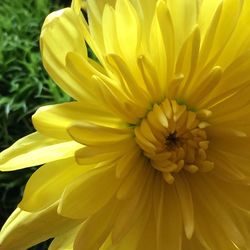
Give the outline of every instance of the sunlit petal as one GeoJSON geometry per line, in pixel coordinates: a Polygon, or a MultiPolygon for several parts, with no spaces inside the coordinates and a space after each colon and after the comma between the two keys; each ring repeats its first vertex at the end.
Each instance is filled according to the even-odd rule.
{"type": "Polygon", "coordinates": [[[20,203],[22,217],[28,220],[26,228],[24,222],[14,215],[10,218],[0,235],[3,250],[23,249],[50,237],[54,237],[50,250],[207,250],[228,250],[250,249],[250,203],[248,198],[250,191],[250,73],[250,28],[250,5],[248,0],[73,0],[70,7],[51,14],[46,18],[41,35],[41,48],[44,66],[55,82],[76,101],[42,107],[33,116],[34,127],[39,131],[18,141],[0,154],[0,170],[7,171],[46,163],[32,175],[26,186],[23,199],[20,203]],[[32,217],[44,219],[49,224],[46,228],[40,220],[32,217]]]}

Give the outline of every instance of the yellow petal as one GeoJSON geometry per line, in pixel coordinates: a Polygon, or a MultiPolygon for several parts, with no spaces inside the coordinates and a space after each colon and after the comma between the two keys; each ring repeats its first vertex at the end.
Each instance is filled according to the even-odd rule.
{"type": "Polygon", "coordinates": [[[156,14],[155,16],[152,23],[149,38],[149,48],[151,56],[151,59],[154,65],[156,64],[159,66],[155,67],[155,71],[156,70],[160,85],[159,85],[161,93],[165,93],[166,83],[167,77],[171,77],[172,76],[168,76],[167,72],[168,68],[167,61],[167,51],[166,47],[164,43],[164,38],[163,38],[161,29],[156,14]]]}
{"type": "Polygon", "coordinates": [[[121,121],[111,115],[108,111],[104,111],[100,108],[94,107],[88,103],[73,102],[67,103],[46,106],[39,108],[32,118],[33,123],[35,127],[39,132],[54,138],[65,139],[72,139],[68,133],[67,128],[73,124],[90,122],[101,125],[106,125],[112,127],[121,126],[121,121]]]}
{"type": "MultiPolygon", "coordinates": [[[[207,30],[207,33],[201,49],[201,53],[200,62],[203,64],[207,63],[211,60],[217,59],[230,39],[235,29],[236,29],[239,18],[242,11],[243,1],[233,0],[229,0],[227,1],[223,1],[222,8],[220,12],[219,18],[218,22],[211,22],[210,29],[207,30]],[[227,19],[231,16],[230,20],[227,19]]],[[[209,15],[213,12],[211,11],[214,5],[216,9],[220,8],[220,4],[221,0],[214,4],[209,3],[211,1],[205,0],[201,6],[201,13],[199,16],[203,19],[207,18],[207,21],[200,20],[204,23],[208,21],[213,20],[209,15]],[[210,12],[208,15],[208,11],[210,12]]]]}
{"type": "Polygon", "coordinates": [[[31,212],[38,211],[47,207],[52,204],[59,199],[62,194],[65,187],[75,179],[91,168],[91,166],[81,166],[77,165],[73,157],[61,160],[60,160],[46,164],[41,167],[32,175],[27,184],[24,191],[23,198],[19,205],[21,209],[31,212]]]}
{"type": "MultiPolygon", "coordinates": [[[[96,93],[92,93],[94,92],[96,88],[96,84],[90,80],[93,75],[100,77],[102,79],[109,81],[109,79],[106,75],[104,68],[97,63],[95,63],[89,59],[84,58],[80,53],[76,53],[75,51],[69,51],[66,55],[65,60],[66,66],[69,73],[74,76],[74,77],[78,83],[79,87],[89,95],[95,95],[95,100],[96,102],[98,92],[96,93]]],[[[95,102],[93,102],[96,106],[95,102]]]]}
{"type": "Polygon", "coordinates": [[[127,64],[131,67],[133,67],[133,64],[136,63],[136,57],[138,49],[138,45],[140,44],[141,32],[140,28],[140,24],[137,13],[136,12],[133,6],[130,2],[131,1],[121,0],[117,0],[116,2],[115,9],[116,29],[119,31],[127,31],[125,32],[118,32],[117,35],[118,42],[122,51],[123,58],[126,59],[127,64]]]}
{"type": "MultiPolygon", "coordinates": [[[[77,163],[81,165],[96,164],[98,167],[98,164],[102,164],[104,162],[112,162],[117,160],[122,154],[118,148],[115,152],[114,147],[110,148],[110,146],[108,147],[90,147],[86,146],[88,147],[84,147],[77,151],[76,154],[75,153],[77,163]]],[[[114,146],[117,147],[117,145],[114,146]]]]}
{"type": "Polygon", "coordinates": [[[211,99],[216,99],[218,96],[220,92],[217,91],[217,88],[221,86],[225,86],[221,81],[223,75],[222,70],[220,67],[216,66],[209,71],[208,71],[205,77],[205,73],[201,79],[196,81],[196,79],[192,81],[192,84],[189,84],[188,88],[189,90],[186,96],[190,99],[189,105],[191,106],[202,107],[206,107],[208,106],[203,104],[208,102],[210,101],[211,103],[211,99]],[[208,91],[211,94],[207,95],[208,91]]]}
{"type": "Polygon", "coordinates": [[[105,5],[102,18],[103,35],[105,50],[108,55],[109,53],[116,54],[121,54],[121,48],[119,44],[117,39],[118,33],[119,30],[116,28],[115,17],[115,13],[114,8],[113,8],[109,5],[105,5]]]}
{"type": "Polygon", "coordinates": [[[209,128],[209,134],[211,138],[209,147],[210,147],[214,150],[216,150],[231,154],[240,156],[247,159],[250,159],[249,150],[248,150],[250,143],[250,138],[247,134],[241,133],[236,130],[231,130],[227,129],[223,130],[219,130],[218,128],[212,129],[209,128]]]}
{"type": "Polygon", "coordinates": [[[206,250],[210,248],[208,247],[203,245],[203,241],[202,243],[195,234],[194,236],[193,234],[192,239],[188,239],[185,237],[183,237],[182,245],[183,249],[202,250],[206,250]]]}
{"type": "Polygon", "coordinates": [[[185,234],[186,232],[186,236],[189,240],[191,238],[194,232],[194,213],[192,196],[188,181],[187,182],[187,178],[185,175],[181,176],[182,175],[175,177],[175,184],[177,193],[180,203],[181,210],[183,219],[185,234]]]}
{"type": "Polygon", "coordinates": [[[116,71],[126,87],[124,88],[128,90],[128,94],[131,98],[137,105],[138,106],[144,108],[144,112],[146,111],[145,108],[148,108],[149,105],[148,100],[148,93],[144,91],[141,86],[140,75],[135,71],[134,67],[132,71],[129,67],[129,66],[122,57],[119,56],[114,54],[110,54],[107,56],[107,60],[110,65],[116,71]]]}
{"type": "Polygon", "coordinates": [[[145,220],[145,224],[143,224],[144,227],[140,238],[137,244],[138,244],[136,248],[134,249],[143,250],[148,250],[157,249],[157,244],[156,229],[155,216],[152,208],[152,204],[149,203],[152,202],[152,199],[149,199],[148,204],[146,211],[147,212],[146,217],[147,218],[141,218],[145,220]]]}
{"type": "Polygon", "coordinates": [[[213,191],[213,178],[209,182],[210,176],[206,175],[202,175],[197,173],[198,174],[193,175],[189,183],[192,190],[193,197],[194,201],[194,210],[199,211],[196,215],[196,220],[197,232],[202,235],[208,245],[214,249],[218,249],[226,247],[228,249],[235,249],[248,248],[245,244],[245,240],[238,225],[237,221],[233,215],[235,211],[227,202],[225,198],[218,193],[213,191]],[[238,246],[239,248],[235,247],[238,246]]]}
{"type": "Polygon", "coordinates": [[[237,183],[244,184],[246,185],[250,183],[250,174],[249,163],[249,159],[241,156],[237,154],[229,154],[228,152],[224,152],[219,150],[214,150],[210,149],[209,152],[208,156],[212,161],[216,163],[216,167],[214,168],[213,173],[215,176],[221,180],[229,181],[231,183],[237,183]]]}
{"type": "Polygon", "coordinates": [[[181,46],[186,39],[189,35],[197,22],[198,5],[198,1],[194,0],[195,1],[185,0],[170,0],[172,1],[167,1],[172,19],[175,32],[176,54],[178,54],[178,50],[179,52],[181,46]]]}
{"type": "MultiPolygon", "coordinates": [[[[193,85],[190,84],[191,79],[194,77],[194,73],[196,69],[198,56],[199,55],[200,41],[200,31],[198,26],[195,26],[190,33],[190,34],[184,42],[180,50],[180,52],[177,59],[176,66],[176,73],[181,74],[179,73],[183,74],[184,78],[183,79],[183,83],[179,87],[183,87],[176,93],[177,97],[182,97],[182,98],[187,96],[188,88],[189,88],[193,85]]],[[[189,99],[192,99],[189,97],[188,95],[189,99]]]]}
{"type": "Polygon", "coordinates": [[[220,84],[218,84],[212,93],[211,97],[207,100],[210,102],[203,103],[208,106],[214,106],[221,102],[226,107],[231,107],[236,104],[238,105],[245,101],[245,103],[248,101],[247,96],[245,91],[249,91],[249,74],[247,73],[250,66],[250,55],[249,51],[239,56],[240,57],[235,58],[234,62],[227,67],[223,73],[223,75],[220,84]],[[238,95],[238,102],[232,102],[232,100],[235,100],[238,95]],[[240,94],[242,97],[239,97],[240,94]],[[241,98],[244,96],[244,99],[241,98]],[[227,83],[230,82],[230,84],[227,83]]]}
{"type": "Polygon", "coordinates": [[[137,146],[139,145],[131,145],[130,150],[125,153],[119,160],[117,163],[116,170],[116,174],[117,178],[122,178],[126,176],[130,171],[133,167],[136,161],[137,162],[142,156],[142,154],[140,148],[137,146]]]}
{"type": "Polygon", "coordinates": [[[117,159],[121,157],[128,152],[129,152],[130,148],[135,146],[135,143],[133,139],[129,138],[129,139],[116,142],[115,144],[112,144],[104,146],[100,145],[99,147],[98,145],[92,146],[86,146],[78,150],[75,155],[76,157],[77,162],[81,165],[92,164],[97,164],[103,162],[103,161],[112,162],[116,161],[117,159]]]}
{"type": "Polygon", "coordinates": [[[85,0],[72,0],[71,4],[71,8],[73,9],[75,13],[79,14],[81,13],[81,9],[83,5],[84,1],[85,0]]]}
{"type": "Polygon", "coordinates": [[[113,110],[114,109],[120,109],[122,114],[123,112],[126,115],[126,113],[132,114],[127,110],[132,108],[136,116],[138,112],[143,113],[138,116],[142,116],[145,112],[145,105],[148,106],[147,100],[145,98],[145,94],[140,88],[137,84],[135,79],[127,67],[127,66],[121,58],[115,55],[109,55],[106,59],[107,63],[108,63],[122,76],[120,76],[123,80],[113,80],[106,76],[104,72],[100,72],[86,61],[85,59],[78,54],[73,52],[69,52],[66,57],[66,63],[68,70],[73,74],[78,81],[79,85],[83,86],[86,92],[95,97],[95,102],[90,104],[97,106],[103,106],[107,109],[113,110]],[[125,81],[125,84],[129,83],[128,87],[130,91],[130,95],[122,92],[124,88],[119,88],[120,81],[125,81]],[[125,105],[132,103],[129,108],[125,105]],[[139,98],[140,102],[137,102],[139,98]],[[143,105],[140,103],[143,102],[143,105]],[[108,105],[111,104],[111,107],[108,105]]]}
{"type": "Polygon", "coordinates": [[[26,249],[34,245],[46,240],[57,236],[65,232],[81,222],[75,220],[71,220],[61,216],[57,214],[56,210],[58,204],[57,203],[39,212],[35,213],[31,213],[23,211],[18,207],[9,218],[3,227],[0,234],[0,243],[1,249],[6,250],[21,250],[26,249]]]}
{"type": "MultiPolygon", "coordinates": [[[[133,226],[140,218],[143,213],[143,211],[147,209],[148,203],[149,198],[152,192],[152,186],[154,177],[153,172],[150,171],[150,175],[144,176],[146,175],[141,176],[142,180],[141,180],[139,185],[135,186],[136,192],[128,199],[123,200],[120,206],[119,211],[112,230],[112,240],[114,244],[119,244],[119,241],[130,231],[133,226]]],[[[132,179],[132,176],[128,177],[132,179]]]]}
{"type": "Polygon", "coordinates": [[[116,191],[119,182],[115,175],[115,170],[114,166],[108,167],[107,166],[94,169],[86,173],[81,176],[71,184],[67,186],[61,198],[58,210],[61,215],[66,216],[72,218],[86,218],[94,214],[106,204],[110,201],[116,191]]]}
{"type": "MultiPolygon", "coordinates": [[[[219,65],[227,65],[230,63],[241,53],[249,50],[250,36],[250,30],[245,28],[245,24],[249,22],[250,2],[248,1],[243,1],[242,11],[241,11],[239,19],[236,27],[230,39],[227,43],[226,47],[223,50],[221,55],[220,56],[219,61],[219,65]]],[[[240,5],[240,0],[239,3],[240,5]]]]}
{"type": "MultiPolygon", "coordinates": [[[[218,8],[222,3],[222,1],[220,0],[202,0],[199,7],[199,15],[198,19],[199,25],[200,26],[202,30],[208,30],[212,20],[215,15],[218,8]]],[[[203,35],[205,35],[204,33],[203,35]]]]}
{"type": "Polygon", "coordinates": [[[68,128],[68,131],[72,138],[76,141],[84,145],[93,146],[109,145],[116,144],[114,143],[125,141],[133,136],[132,131],[130,128],[113,128],[101,126],[99,126],[92,124],[88,124],[84,125],[78,124],[80,125],[74,125],[68,128]]]}
{"type": "Polygon", "coordinates": [[[54,238],[54,239],[50,245],[48,250],[73,250],[73,247],[76,236],[78,232],[82,225],[83,224],[77,225],[79,226],[74,227],[65,233],[61,235],[54,238]]]}
{"type": "Polygon", "coordinates": [[[182,224],[181,213],[177,196],[177,194],[173,186],[167,185],[165,184],[163,179],[158,179],[158,183],[155,184],[155,188],[154,190],[155,194],[154,203],[154,212],[156,220],[157,249],[161,250],[165,250],[166,244],[171,249],[181,250],[182,232],[182,224]]]}
{"type": "MultiPolygon", "coordinates": [[[[250,200],[245,198],[246,197],[247,197],[249,192],[250,186],[245,184],[229,182],[228,180],[225,181],[221,178],[217,178],[212,175],[214,173],[210,173],[212,178],[206,178],[206,182],[209,187],[210,187],[212,192],[213,192],[217,195],[218,199],[218,200],[222,200],[226,201],[226,203],[230,204],[230,206],[239,209],[236,211],[239,211],[239,215],[241,215],[241,211],[243,211],[247,213],[250,209],[250,200]]],[[[248,223],[247,220],[246,223],[248,223]]]]}
{"type": "MultiPolygon", "coordinates": [[[[101,21],[105,5],[109,5],[113,7],[115,7],[116,0],[92,0],[87,2],[88,6],[89,18],[91,32],[93,36],[95,41],[99,44],[101,48],[104,48],[102,43],[103,42],[102,37],[101,21]]],[[[153,16],[156,3],[156,0],[147,1],[139,0],[130,1],[138,14],[139,12],[141,21],[145,24],[143,28],[145,29],[145,34],[148,34],[148,32],[150,25],[153,16]]]]}
{"type": "Polygon", "coordinates": [[[77,250],[83,250],[81,249],[88,250],[99,249],[106,239],[110,233],[117,211],[117,206],[115,200],[113,199],[104,207],[100,209],[100,211],[95,214],[88,219],[83,225],[77,235],[74,245],[74,249],[77,250]]]}
{"type": "Polygon", "coordinates": [[[159,101],[163,98],[163,94],[160,89],[159,79],[157,73],[157,72],[153,64],[149,59],[142,55],[138,57],[137,62],[139,68],[141,72],[141,74],[143,78],[144,84],[148,94],[149,95],[151,96],[151,101],[149,98],[150,103],[159,101]]]}
{"type": "Polygon", "coordinates": [[[60,159],[69,158],[67,157],[73,156],[75,151],[80,148],[81,145],[73,141],[58,140],[56,139],[50,138],[36,132],[25,137],[21,139],[16,142],[9,148],[0,153],[0,171],[10,171],[23,168],[40,165],[42,164],[60,159]]]}
{"type": "Polygon", "coordinates": [[[213,125],[220,125],[224,124],[224,126],[233,128],[232,127],[236,124],[245,124],[245,125],[249,124],[249,118],[248,114],[250,89],[250,86],[244,86],[246,87],[241,87],[238,89],[234,89],[232,94],[225,98],[220,101],[217,101],[210,109],[213,115],[211,116],[210,120],[213,125]]]}
{"type": "Polygon", "coordinates": [[[145,241],[143,242],[149,246],[148,250],[151,249],[155,249],[157,248],[151,246],[154,245],[155,241],[151,241],[151,239],[155,239],[155,235],[154,231],[150,231],[154,229],[154,219],[153,217],[149,217],[152,210],[151,211],[152,206],[151,202],[152,194],[152,190],[150,190],[148,195],[147,197],[148,199],[144,205],[144,207],[141,211],[137,220],[130,224],[130,230],[123,235],[121,239],[117,242],[113,242],[111,250],[129,250],[127,249],[135,250],[133,249],[141,250],[145,250],[144,246],[139,246],[141,241],[145,241]],[[150,237],[148,239],[146,234],[144,234],[146,230],[145,231],[146,226],[150,237]],[[144,242],[147,240],[147,243],[144,242]],[[152,233],[151,235],[149,234],[152,233]]]}
{"type": "Polygon", "coordinates": [[[105,5],[107,4],[113,6],[115,5],[116,0],[92,0],[87,2],[87,9],[89,17],[89,27],[92,38],[96,43],[98,45],[99,49],[101,52],[101,54],[103,54],[105,50],[104,48],[103,37],[102,24],[101,26],[102,20],[103,10],[105,5]]]}
{"type": "Polygon", "coordinates": [[[65,63],[66,54],[71,51],[77,52],[85,58],[87,57],[87,50],[84,41],[83,28],[83,24],[80,16],[78,16],[71,8],[67,8],[52,13],[47,17],[43,25],[40,39],[41,51],[42,55],[43,63],[47,71],[56,83],[65,91],[71,96],[77,100],[87,98],[88,96],[82,87],[78,83],[73,76],[68,73],[65,63]]]}
{"type": "MultiPolygon", "coordinates": [[[[157,2],[156,12],[157,16],[158,23],[163,41],[163,44],[166,55],[167,73],[165,72],[168,83],[170,79],[172,79],[174,67],[175,57],[175,36],[174,32],[173,21],[166,1],[162,0],[157,2]]],[[[162,58],[162,54],[157,54],[161,56],[162,58]]],[[[163,80],[164,82],[164,77],[163,80]]]]}
{"type": "Polygon", "coordinates": [[[136,100],[132,100],[121,90],[123,89],[119,89],[114,86],[109,86],[104,83],[101,79],[93,75],[92,80],[95,82],[99,84],[99,88],[96,90],[101,93],[103,99],[106,107],[108,107],[111,112],[124,121],[130,124],[134,124],[138,121],[138,117],[142,117],[145,113],[145,108],[138,105],[135,101],[136,100]]]}
{"type": "Polygon", "coordinates": [[[147,162],[145,162],[145,159],[141,157],[138,161],[133,163],[133,167],[129,173],[126,177],[122,182],[116,194],[118,199],[123,200],[129,199],[134,195],[134,191],[137,190],[139,191],[142,188],[149,177],[149,175],[153,174],[152,170],[147,162]]]}
{"type": "MultiPolygon", "coordinates": [[[[95,42],[97,41],[96,39],[92,39],[93,34],[90,33],[89,22],[91,27],[92,19],[90,16],[91,15],[90,12],[91,12],[89,6],[93,1],[79,0],[72,0],[71,7],[74,12],[81,18],[82,26],[82,31],[84,35],[84,37],[87,43],[90,47],[101,63],[103,66],[104,64],[103,59],[102,52],[98,46],[100,46],[95,42]],[[88,23],[84,16],[82,12],[83,9],[86,12],[88,12],[88,23]]],[[[97,7],[96,9],[94,5],[94,9],[97,10],[97,7]]]]}
{"type": "Polygon", "coordinates": [[[199,56],[202,64],[204,64],[206,61],[210,51],[213,44],[214,39],[215,35],[216,35],[215,30],[219,23],[222,11],[223,1],[214,0],[208,1],[207,0],[202,2],[200,10],[199,21],[198,19],[199,26],[202,32],[201,33],[203,44],[202,42],[202,47],[201,52],[199,56]]]}

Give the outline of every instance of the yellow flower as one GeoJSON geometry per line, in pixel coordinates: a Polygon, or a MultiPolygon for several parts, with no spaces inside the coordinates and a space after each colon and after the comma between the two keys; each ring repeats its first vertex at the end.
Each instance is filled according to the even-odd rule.
{"type": "Polygon", "coordinates": [[[55,238],[49,249],[104,250],[196,250],[208,249],[217,250],[250,249],[250,243],[250,185],[250,70],[250,14],[250,1],[236,0],[87,0],[86,7],[89,21],[84,20],[81,10],[83,2],[74,0],[71,7],[49,14],[43,26],[41,36],[41,49],[44,66],[56,83],[66,92],[74,98],[74,102],[42,107],[33,115],[33,123],[37,132],[21,139],[1,154],[1,171],[8,171],[43,164],[33,175],[27,184],[23,198],[16,210],[7,221],[0,234],[1,250],[22,250],[49,238],[55,238]],[[88,45],[98,58],[98,62],[88,58],[88,45]]]}

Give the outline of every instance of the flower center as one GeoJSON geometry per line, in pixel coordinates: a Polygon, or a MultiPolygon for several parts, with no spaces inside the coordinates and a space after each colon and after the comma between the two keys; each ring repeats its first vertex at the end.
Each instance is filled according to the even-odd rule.
{"type": "Polygon", "coordinates": [[[180,105],[174,100],[165,99],[161,104],[155,104],[153,108],[135,129],[136,141],[143,151],[145,156],[149,158],[153,167],[158,170],[161,171],[166,182],[170,184],[174,182],[174,177],[180,170],[184,169],[190,173],[194,173],[198,171],[206,172],[211,170],[214,166],[213,162],[207,160],[207,156],[206,152],[208,148],[209,143],[205,129],[209,125],[206,121],[202,120],[208,116],[210,112],[207,110],[202,110],[199,112],[195,112],[189,111],[185,105],[180,105]]]}

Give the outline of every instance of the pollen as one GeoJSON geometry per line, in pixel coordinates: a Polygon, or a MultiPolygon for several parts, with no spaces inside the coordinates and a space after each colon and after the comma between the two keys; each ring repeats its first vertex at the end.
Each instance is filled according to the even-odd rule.
{"type": "Polygon", "coordinates": [[[209,143],[209,139],[207,137],[206,128],[211,125],[206,120],[211,113],[207,110],[201,110],[197,112],[190,111],[186,105],[181,105],[175,100],[166,99],[160,104],[154,104],[153,108],[135,129],[135,135],[136,141],[142,150],[145,156],[150,160],[152,167],[161,172],[165,181],[170,184],[174,183],[175,175],[184,170],[190,173],[194,173],[198,171],[206,172],[211,171],[215,164],[207,159],[207,151],[209,143]]]}

